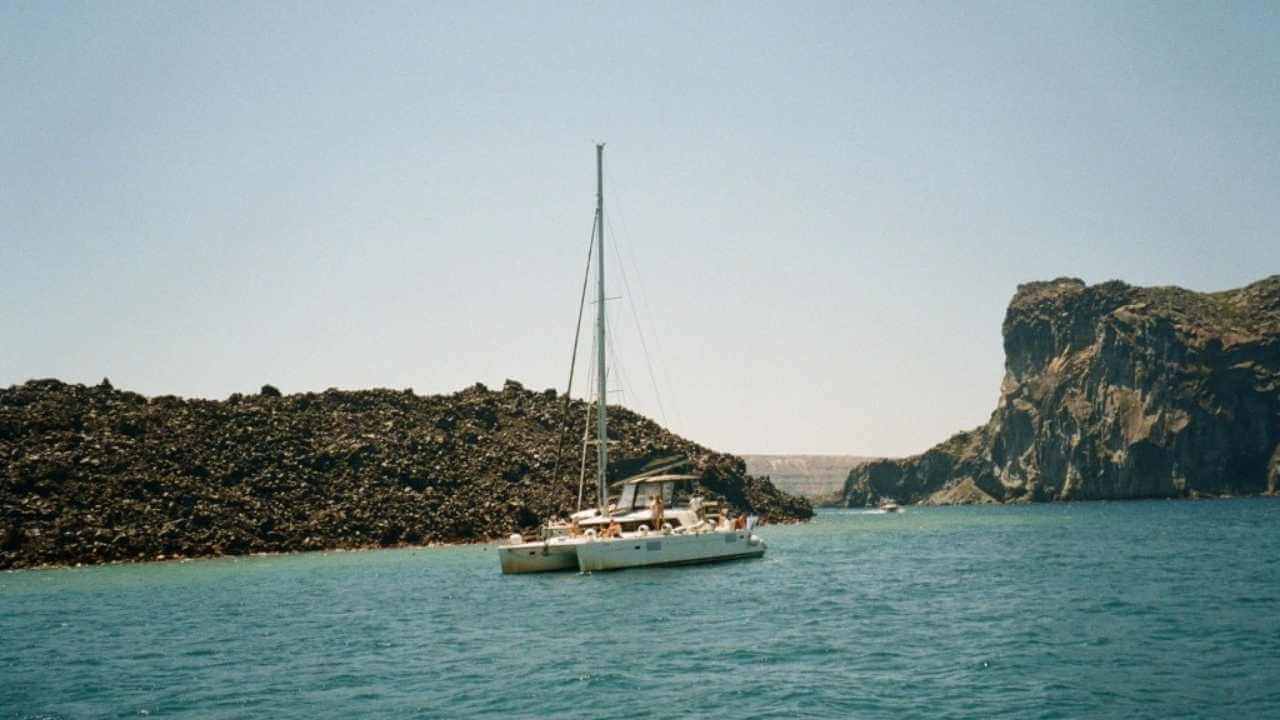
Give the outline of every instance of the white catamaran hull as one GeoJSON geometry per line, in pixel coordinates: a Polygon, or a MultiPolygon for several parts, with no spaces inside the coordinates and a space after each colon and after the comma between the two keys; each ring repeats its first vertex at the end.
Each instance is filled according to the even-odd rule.
{"type": "Polygon", "coordinates": [[[577,549],[583,541],[563,540],[559,541],[553,540],[548,542],[534,542],[498,547],[502,573],[509,574],[578,570],[577,549]]]}
{"type": "Polygon", "coordinates": [[[583,572],[589,572],[630,568],[703,563],[763,557],[767,546],[762,539],[745,531],[719,531],[684,535],[653,535],[604,540],[584,543],[577,548],[578,568],[583,572]]]}

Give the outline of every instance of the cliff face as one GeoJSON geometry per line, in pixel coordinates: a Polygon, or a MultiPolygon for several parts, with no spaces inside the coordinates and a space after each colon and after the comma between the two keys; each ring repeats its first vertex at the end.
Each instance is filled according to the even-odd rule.
{"type": "Polygon", "coordinates": [[[874,460],[868,457],[841,455],[742,455],[748,474],[755,476],[768,477],[772,483],[785,492],[803,497],[817,504],[830,503],[843,497],[842,490],[849,472],[852,468],[874,460]]]}
{"type": "Polygon", "coordinates": [[[1177,288],[1137,288],[1115,281],[1089,286],[1074,278],[1020,285],[1008,309],[1003,327],[1006,370],[997,407],[986,425],[960,434],[916,457],[874,462],[851,471],[845,486],[847,503],[858,506],[884,498],[931,503],[1005,502],[1276,493],[1280,490],[1280,276],[1273,276],[1244,288],[1216,293],[1197,293],[1177,288]]]}
{"type": "MultiPolygon", "coordinates": [[[[559,479],[552,478],[564,400],[552,391],[532,392],[511,381],[499,392],[476,386],[452,395],[423,397],[408,391],[331,391],[284,396],[267,385],[261,395],[217,401],[143,396],[102,385],[93,388],[44,379],[0,391],[0,568],[135,559],[481,540],[531,528],[577,508],[579,456],[574,438],[567,441],[559,479]]],[[[766,480],[747,476],[743,460],[698,446],[623,408],[610,408],[611,474],[617,480],[653,459],[683,454],[703,477],[703,490],[776,522],[811,517],[809,502],[782,493],[766,480]]],[[[580,430],[584,407],[575,401],[569,416],[580,430]]],[[[588,482],[587,503],[594,503],[593,482],[588,482]]]]}

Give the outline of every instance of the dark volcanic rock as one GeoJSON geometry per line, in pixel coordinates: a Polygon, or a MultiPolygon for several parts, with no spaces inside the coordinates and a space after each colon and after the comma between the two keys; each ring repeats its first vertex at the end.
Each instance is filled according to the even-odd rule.
{"type": "MultiPolygon", "coordinates": [[[[564,404],[553,391],[532,392],[511,381],[498,393],[478,385],[453,395],[420,397],[407,390],[329,391],[280,397],[269,385],[257,396],[234,395],[226,401],[185,400],[169,396],[150,398],[102,385],[89,387],[39,379],[0,392],[0,568],[154,558],[482,540],[536,527],[545,519],[574,510],[577,498],[577,452],[566,447],[563,477],[551,478],[564,404]]],[[[779,522],[811,517],[809,502],[781,493],[767,481],[746,476],[743,461],[693,444],[622,408],[610,408],[610,432],[619,473],[650,458],[684,454],[705,478],[705,489],[737,506],[779,522]]],[[[574,401],[568,417],[582,420],[584,406],[574,401]]],[[[588,502],[594,503],[594,483],[588,481],[588,502]]]]}
{"type": "Polygon", "coordinates": [[[1081,280],[1067,279],[1021,285],[1011,302],[1003,326],[1006,369],[998,406],[987,425],[955,436],[918,457],[873,462],[852,471],[844,489],[849,505],[864,505],[887,497],[909,502],[952,503],[1275,494],[1280,488],[1280,276],[1273,276],[1244,288],[1218,293],[1197,293],[1177,288],[1137,288],[1115,281],[1087,287],[1081,280]]]}

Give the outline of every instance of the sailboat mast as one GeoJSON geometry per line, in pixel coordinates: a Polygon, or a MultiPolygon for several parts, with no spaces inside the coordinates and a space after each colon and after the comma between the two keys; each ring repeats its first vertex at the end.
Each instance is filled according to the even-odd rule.
{"type": "Polygon", "coordinates": [[[603,176],[602,169],[604,144],[597,144],[597,219],[597,311],[597,400],[598,404],[597,421],[597,461],[598,509],[603,514],[607,509],[607,482],[606,475],[608,455],[607,422],[607,393],[605,327],[606,323],[605,304],[606,299],[605,288],[604,238],[605,234],[603,188],[603,176]]]}

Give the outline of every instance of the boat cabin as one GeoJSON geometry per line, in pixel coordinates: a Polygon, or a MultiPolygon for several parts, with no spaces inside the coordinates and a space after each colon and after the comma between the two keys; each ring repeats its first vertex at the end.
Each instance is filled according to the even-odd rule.
{"type": "Polygon", "coordinates": [[[699,477],[695,475],[658,475],[654,476],[633,478],[623,481],[620,493],[614,502],[615,512],[626,513],[636,510],[643,510],[648,508],[654,497],[660,497],[665,507],[672,507],[678,489],[687,494],[691,487],[691,482],[699,477]]]}
{"type": "MultiPolygon", "coordinates": [[[[664,507],[663,524],[668,525],[674,530],[693,527],[703,519],[701,500],[690,507],[694,482],[700,478],[696,475],[682,475],[664,474],[634,477],[625,480],[614,487],[620,487],[618,495],[612,497],[609,512],[601,516],[593,510],[578,512],[579,526],[583,531],[589,530],[601,531],[613,521],[617,521],[625,533],[645,529],[658,531],[650,506],[654,497],[661,498],[664,507]]],[[[544,536],[561,535],[568,531],[567,525],[561,524],[544,532],[544,536]]]]}

